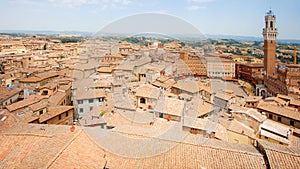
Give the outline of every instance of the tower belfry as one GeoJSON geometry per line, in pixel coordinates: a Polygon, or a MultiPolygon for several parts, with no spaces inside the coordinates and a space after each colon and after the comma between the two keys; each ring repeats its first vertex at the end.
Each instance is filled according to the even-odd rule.
{"type": "Polygon", "coordinates": [[[265,26],[263,29],[264,45],[264,66],[265,74],[267,77],[270,76],[275,75],[276,67],[275,69],[276,59],[276,38],[278,34],[278,31],[276,27],[276,17],[273,13],[272,10],[270,10],[266,13],[265,18],[265,26]]]}

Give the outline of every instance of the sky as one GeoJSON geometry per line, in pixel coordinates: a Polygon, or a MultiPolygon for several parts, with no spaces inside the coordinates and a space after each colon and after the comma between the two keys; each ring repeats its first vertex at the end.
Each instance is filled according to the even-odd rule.
{"type": "Polygon", "coordinates": [[[154,13],[167,14],[181,19],[191,24],[204,34],[219,35],[254,36],[257,37],[262,37],[262,29],[264,26],[264,14],[271,8],[277,18],[277,25],[279,32],[278,39],[295,39],[300,40],[300,0],[0,0],[0,30],[38,30],[46,31],[50,30],[59,31],[78,31],[97,32],[108,25],[125,17],[138,14],[149,13],[154,13]]]}

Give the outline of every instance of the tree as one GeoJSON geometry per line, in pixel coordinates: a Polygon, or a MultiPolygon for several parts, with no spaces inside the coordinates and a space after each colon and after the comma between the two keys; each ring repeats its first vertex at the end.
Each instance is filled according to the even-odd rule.
{"type": "Polygon", "coordinates": [[[80,42],[84,40],[83,37],[62,37],[60,38],[59,38],[62,43],[75,43],[80,42]]]}
{"type": "Polygon", "coordinates": [[[185,43],[184,42],[180,42],[180,44],[183,48],[185,45],[185,43]]]}
{"type": "Polygon", "coordinates": [[[47,48],[47,44],[44,44],[43,49],[44,50],[48,49],[47,48]]]}

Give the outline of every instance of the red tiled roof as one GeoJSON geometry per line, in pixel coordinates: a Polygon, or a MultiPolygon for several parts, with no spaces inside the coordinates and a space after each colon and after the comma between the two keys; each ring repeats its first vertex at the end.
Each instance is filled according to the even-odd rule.
{"type": "Polygon", "coordinates": [[[44,98],[47,98],[47,96],[33,95],[28,96],[25,100],[24,100],[14,103],[5,107],[11,112],[16,110],[19,109],[24,108],[28,106],[38,102],[44,98]]]}
{"type": "Polygon", "coordinates": [[[68,146],[58,157],[51,165],[49,168],[51,169],[70,168],[103,168],[106,162],[104,156],[105,152],[94,144],[84,132],[81,132],[76,139],[71,142],[68,146]]]}
{"type": "MultiPolygon", "coordinates": [[[[7,134],[0,134],[0,143],[1,141],[0,150],[0,168],[47,168],[56,158],[74,138],[80,131],[71,132],[68,130],[63,134],[56,134],[48,136],[41,133],[46,132],[53,130],[58,129],[57,127],[53,127],[38,125],[21,125],[24,131],[20,130],[17,133],[7,132],[7,134]],[[36,130],[40,130],[41,134],[37,135],[36,132],[31,134],[27,133],[26,134],[26,130],[32,131],[36,130]]],[[[69,126],[65,126],[64,128],[69,128],[69,126]]],[[[4,131],[0,132],[3,133],[4,131]]]]}
{"type": "Polygon", "coordinates": [[[21,91],[18,89],[11,89],[7,87],[4,86],[0,86],[0,103],[1,103],[6,100],[15,95],[19,93],[21,91]]]}
{"type": "Polygon", "coordinates": [[[258,140],[258,144],[263,148],[265,152],[271,169],[273,168],[280,169],[294,169],[299,168],[300,164],[300,152],[298,147],[298,149],[290,148],[290,147],[272,143],[267,141],[262,140],[258,140]]]}
{"type": "Polygon", "coordinates": [[[49,100],[49,104],[52,106],[56,106],[66,97],[66,93],[64,92],[59,91],[55,92],[52,96],[50,96],[49,100]]]}
{"type": "Polygon", "coordinates": [[[73,106],[55,106],[53,107],[48,107],[48,111],[45,113],[39,116],[41,117],[39,119],[40,123],[41,123],[56,116],[58,116],[58,115],[68,111],[74,108],[73,106]]]}
{"type": "Polygon", "coordinates": [[[36,111],[47,107],[47,102],[39,102],[35,103],[29,106],[28,107],[34,111],[36,111]]]}
{"type": "MultiPolygon", "coordinates": [[[[183,168],[254,168],[267,168],[263,155],[252,146],[231,143],[210,139],[202,143],[193,143],[193,139],[199,141],[199,137],[194,136],[186,138],[191,140],[186,140],[182,142],[177,142],[155,138],[151,139],[150,147],[142,147],[144,144],[140,144],[146,137],[118,140],[121,133],[111,132],[102,136],[97,134],[98,140],[90,132],[84,131],[77,126],[74,132],[70,132],[70,126],[54,125],[17,124],[3,130],[0,125],[0,161],[1,159],[0,168],[101,168],[105,167],[112,168],[183,168]],[[145,148],[151,151],[156,151],[166,146],[171,145],[170,149],[157,154],[153,156],[141,157],[136,156],[136,158],[121,155],[108,151],[99,146],[98,141],[107,140],[111,146],[122,147],[132,155],[140,153],[135,151],[145,151],[145,148]]],[[[277,150],[269,146],[264,145],[271,168],[297,168],[300,164],[300,160],[299,153],[285,146],[283,146],[277,150]]]]}
{"type": "Polygon", "coordinates": [[[300,121],[300,113],[297,111],[290,110],[290,109],[286,107],[282,107],[275,104],[271,104],[266,102],[262,103],[260,103],[257,107],[258,109],[273,113],[279,115],[296,120],[300,121]]]}

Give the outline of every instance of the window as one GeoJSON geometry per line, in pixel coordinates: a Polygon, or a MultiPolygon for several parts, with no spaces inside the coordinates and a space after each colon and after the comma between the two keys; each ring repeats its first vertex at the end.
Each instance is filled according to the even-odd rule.
{"type": "Polygon", "coordinates": [[[279,117],[277,118],[278,122],[281,122],[281,117],[279,117]]]}
{"type": "Polygon", "coordinates": [[[43,90],[42,95],[48,95],[48,91],[47,90],[43,90]]]}
{"type": "Polygon", "coordinates": [[[104,100],[104,98],[99,98],[99,102],[103,102],[104,100]]]}
{"type": "Polygon", "coordinates": [[[269,114],[269,118],[272,119],[273,117],[273,115],[271,114],[269,114]]]}
{"type": "Polygon", "coordinates": [[[80,108],[79,111],[81,113],[83,113],[83,108],[80,108]]]}
{"type": "Polygon", "coordinates": [[[61,120],[61,113],[58,117],[58,120],[61,120]]]}
{"type": "Polygon", "coordinates": [[[270,27],[273,28],[273,21],[270,22],[270,27]]]}
{"type": "Polygon", "coordinates": [[[25,113],[23,112],[18,112],[18,115],[23,115],[25,113]]]}
{"type": "Polygon", "coordinates": [[[88,101],[89,103],[93,103],[94,100],[93,99],[89,99],[88,101]]]}
{"type": "Polygon", "coordinates": [[[66,115],[67,118],[69,114],[69,113],[67,110],[66,115]]]}
{"type": "Polygon", "coordinates": [[[290,123],[291,126],[294,126],[294,121],[291,120],[290,123]]]}
{"type": "Polygon", "coordinates": [[[79,104],[83,104],[83,100],[78,100],[77,103],[79,104]]]}
{"type": "Polygon", "coordinates": [[[39,113],[39,115],[42,115],[43,114],[43,110],[40,110],[39,113]]]}
{"type": "Polygon", "coordinates": [[[145,98],[140,98],[140,103],[145,104],[146,102],[145,98]]]}

